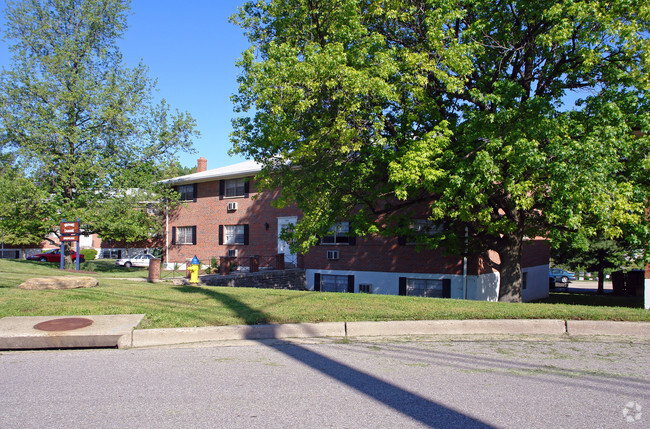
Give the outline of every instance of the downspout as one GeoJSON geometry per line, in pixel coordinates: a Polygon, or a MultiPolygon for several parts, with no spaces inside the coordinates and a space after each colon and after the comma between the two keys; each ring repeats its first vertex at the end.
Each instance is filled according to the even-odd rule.
{"type": "Polygon", "coordinates": [[[166,206],[165,209],[165,219],[166,223],[165,230],[165,265],[167,265],[169,261],[168,257],[169,237],[169,221],[168,210],[168,206],[166,206]]]}
{"type": "Polygon", "coordinates": [[[468,239],[468,228],[469,227],[465,226],[465,250],[463,258],[463,281],[464,295],[464,299],[467,300],[468,298],[468,286],[467,265],[467,261],[468,239]]]}

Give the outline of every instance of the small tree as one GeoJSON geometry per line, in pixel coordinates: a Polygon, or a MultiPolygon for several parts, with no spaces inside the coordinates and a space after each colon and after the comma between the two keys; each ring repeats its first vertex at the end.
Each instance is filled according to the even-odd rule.
{"type": "MultiPolygon", "coordinates": [[[[187,113],[171,112],[165,100],[155,104],[152,95],[156,83],[147,76],[147,69],[142,63],[133,68],[124,66],[117,42],[125,31],[129,2],[122,0],[88,0],[71,2],[64,0],[7,1],[4,35],[13,54],[11,68],[0,73],[0,145],[23,170],[32,184],[47,195],[42,207],[48,210],[41,219],[49,219],[50,232],[55,233],[59,220],[81,218],[90,228],[86,233],[113,234],[113,229],[109,222],[101,222],[103,209],[124,214],[129,210],[120,211],[114,206],[121,202],[130,208],[134,204],[129,198],[111,198],[132,188],[139,188],[149,195],[162,193],[154,180],[162,169],[174,162],[179,151],[191,150],[192,138],[196,135],[194,119],[187,113]]],[[[33,235],[41,235],[42,229],[34,227],[33,235]]],[[[137,222],[128,221],[133,227],[137,222]]]]}
{"type": "Polygon", "coordinates": [[[618,268],[628,266],[638,260],[643,258],[643,250],[633,246],[621,239],[606,239],[601,232],[597,237],[588,240],[578,237],[565,236],[561,242],[555,241],[551,254],[555,263],[564,264],[575,270],[582,269],[589,271],[594,271],[598,273],[598,294],[604,293],[604,281],[606,269],[618,268]]]}

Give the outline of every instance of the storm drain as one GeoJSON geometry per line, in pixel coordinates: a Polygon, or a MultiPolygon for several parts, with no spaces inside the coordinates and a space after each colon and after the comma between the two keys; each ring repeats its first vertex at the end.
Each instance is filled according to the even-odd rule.
{"type": "Polygon", "coordinates": [[[58,331],[67,331],[79,329],[87,327],[93,324],[92,320],[85,318],[72,317],[70,318],[63,318],[46,321],[34,325],[34,329],[51,332],[58,331]]]}

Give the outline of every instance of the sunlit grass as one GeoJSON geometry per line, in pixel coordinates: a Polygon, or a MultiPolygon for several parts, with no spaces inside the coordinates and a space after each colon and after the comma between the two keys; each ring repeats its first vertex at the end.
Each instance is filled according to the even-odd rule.
{"type": "MultiPolygon", "coordinates": [[[[586,297],[575,304],[562,303],[575,298],[570,294],[553,294],[551,303],[532,303],[518,304],[406,297],[382,295],[323,293],[318,292],[199,286],[177,286],[167,282],[151,283],[130,278],[120,279],[114,278],[131,275],[136,271],[109,270],[95,274],[81,273],[79,275],[91,275],[99,280],[99,287],[86,289],[34,291],[18,289],[18,285],[30,277],[61,275],[61,271],[47,264],[5,260],[0,260],[0,316],[120,314],[146,314],[142,328],[181,327],[244,324],[349,321],[463,319],[536,318],[650,321],[650,312],[640,307],[641,300],[628,298],[619,301],[619,297],[598,298],[598,305],[586,297]]],[[[66,271],[64,275],[77,275],[66,271]]]]}

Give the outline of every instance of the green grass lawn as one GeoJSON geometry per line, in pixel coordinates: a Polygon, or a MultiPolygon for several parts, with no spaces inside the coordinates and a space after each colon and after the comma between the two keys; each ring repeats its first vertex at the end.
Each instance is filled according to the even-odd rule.
{"type": "MultiPolygon", "coordinates": [[[[22,260],[0,260],[0,273],[4,275],[14,273],[19,275],[28,274],[32,277],[41,276],[76,275],[86,276],[90,275],[97,278],[124,278],[122,279],[135,278],[146,279],[148,276],[148,268],[131,267],[129,268],[115,265],[115,259],[103,259],[87,261],[80,264],[80,271],[77,272],[74,264],[63,271],[60,270],[59,263],[53,263],[22,260]],[[9,266],[4,267],[3,263],[14,264],[9,266]]],[[[185,274],[185,270],[173,271],[161,271],[161,277],[163,280],[175,277],[180,277],[185,274]]]]}
{"type": "Polygon", "coordinates": [[[16,287],[28,278],[61,275],[61,271],[51,264],[25,261],[0,260],[0,316],[118,314],[146,313],[142,328],[205,326],[241,324],[315,322],[334,321],[465,319],[536,318],[650,321],[650,311],[642,309],[642,298],[616,297],[612,296],[600,297],[584,294],[553,293],[547,302],[517,304],[377,295],[197,286],[176,286],[168,282],[150,283],[133,278],[147,276],[147,270],[117,268],[109,261],[88,261],[84,269],[96,271],[78,273],[66,271],[65,275],[91,275],[99,280],[99,287],[86,289],[31,291],[16,287]]]}

